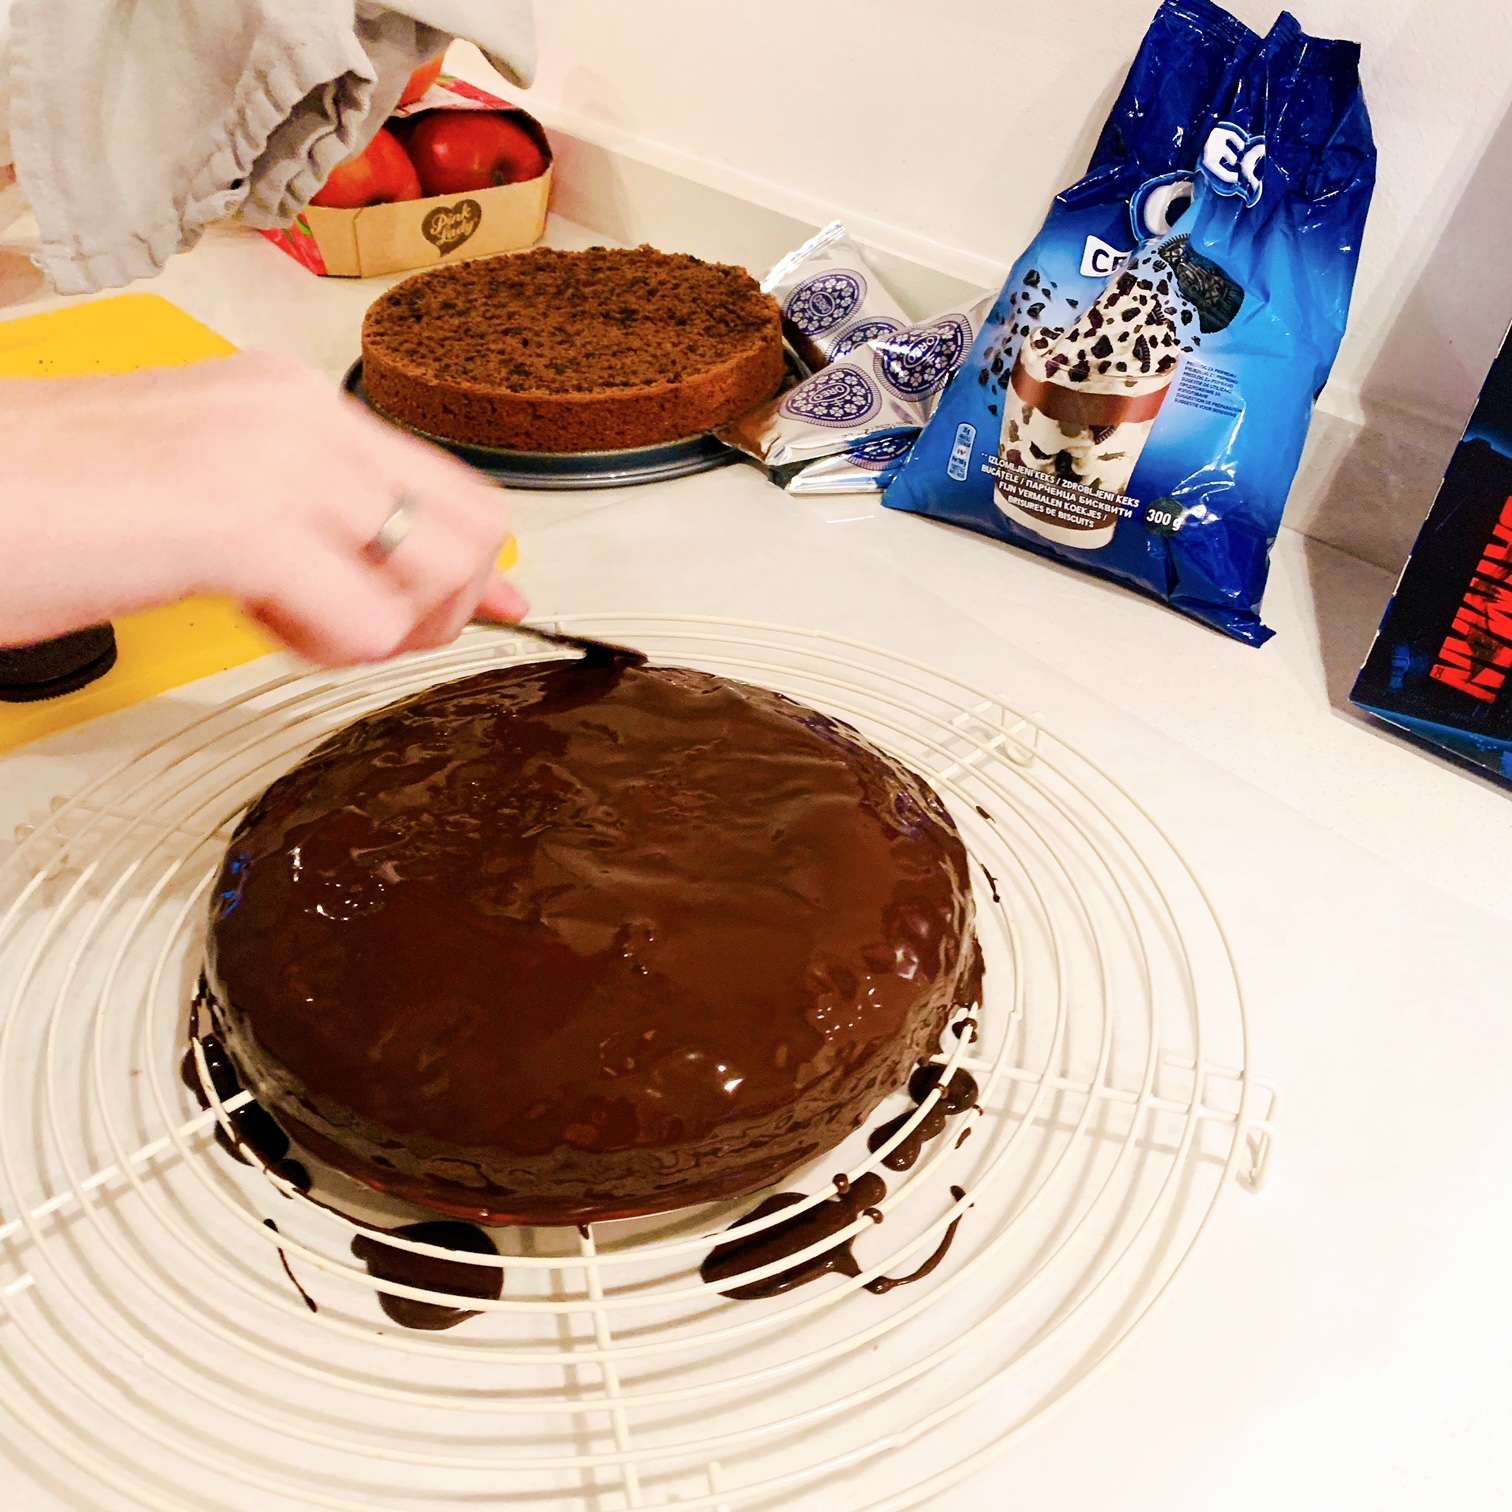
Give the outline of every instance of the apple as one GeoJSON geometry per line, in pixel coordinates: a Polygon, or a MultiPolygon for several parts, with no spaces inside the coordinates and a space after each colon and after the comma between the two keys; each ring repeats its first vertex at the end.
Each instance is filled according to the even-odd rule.
{"type": "Polygon", "coordinates": [[[538,178],[545,171],[548,158],[534,137],[516,118],[497,112],[465,111],[433,111],[418,118],[409,137],[410,152],[422,186],[427,196],[455,194],[538,178]]]}
{"type": "Polygon", "coordinates": [[[328,208],[354,209],[376,204],[422,198],[423,190],[413,162],[398,139],[383,127],[364,151],[339,164],[312,200],[313,204],[328,208]]]}
{"type": "Polygon", "coordinates": [[[398,102],[400,106],[411,104],[421,98],[435,82],[443,66],[444,54],[439,54],[413,72],[398,102]]]}

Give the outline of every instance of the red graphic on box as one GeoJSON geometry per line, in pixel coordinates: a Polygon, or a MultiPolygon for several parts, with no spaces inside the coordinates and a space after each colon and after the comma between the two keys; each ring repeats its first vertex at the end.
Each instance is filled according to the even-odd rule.
{"type": "Polygon", "coordinates": [[[453,76],[443,74],[438,82],[441,86],[464,99],[473,101],[493,109],[510,109],[514,108],[511,104],[472,84],[453,76]]]}
{"type": "Polygon", "coordinates": [[[434,110],[471,110],[516,111],[521,108],[485,90],[444,72],[421,97],[398,107],[391,114],[390,119],[404,119],[434,110]]]}
{"type": "Polygon", "coordinates": [[[304,215],[300,213],[288,228],[276,230],[264,230],[262,234],[312,272],[320,276],[327,274],[327,267],[317,242],[304,215]]]}
{"type": "Polygon", "coordinates": [[[1512,497],[1507,499],[1453,620],[1451,632],[1445,639],[1429,676],[1484,703],[1495,703],[1503,690],[1512,666],[1512,497]]]}

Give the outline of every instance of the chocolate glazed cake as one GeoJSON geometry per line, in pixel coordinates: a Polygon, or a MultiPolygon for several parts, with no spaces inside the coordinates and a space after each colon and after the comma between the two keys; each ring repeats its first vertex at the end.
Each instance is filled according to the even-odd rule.
{"type": "Polygon", "coordinates": [[[933,1051],[953,1008],[974,1001],[981,981],[966,853],[952,821],[930,786],[838,722],[772,692],[695,671],[592,659],[516,665],[436,687],[374,713],[338,733],[267,790],[235,831],[212,902],[207,966],[214,1022],[246,1084],[295,1141],[362,1182],[455,1218],[545,1224],[596,1221],[738,1196],[769,1184],[848,1135],[933,1051]]]}

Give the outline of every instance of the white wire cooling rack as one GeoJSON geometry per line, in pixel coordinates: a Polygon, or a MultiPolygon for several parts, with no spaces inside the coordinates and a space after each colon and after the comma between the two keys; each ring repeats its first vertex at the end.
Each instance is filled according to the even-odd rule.
{"type": "MultiPolygon", "coordinates": [[[[1269,1156],[1275,1093],[1252,1076],[1243,1001],[1224,934],[1199,884],[1155,823],[1114,780],[993,694],[854,641],[742,621],[617,614],[563,617],[561,627],[637,645],[654,657],[765,684],[843,717],[931,778],[950,804],[977,865],[987,985],[977,1035],[945,1036],[947,1058],[979,1081],[981,1111],[957,1117],[906,1175],[885,1171],[884,1221],[853,1224],[860,1277],[831,1276],[768,1301],[730,1301],[699,1280],[698,1263],[750,1201],[589,1229],[497,1229],[503,1295],[451,1334],[408,1333],[383,1318],[375,1289],[445,1303],[446,1294],[375,1280],[350,1257],[351,1221],[228,1159],[210,1139],[222,1108],[200,1113],[176,1076],[209,887],[235,815],[266,783],[334,727],[423,685],[540,653],[499,632],[471,631],[455,648],[356,673],[288,676],[249,693],[129,759],[42,818],[0,862],[0,1425],[0,1450],[32,1459],[73,1505],[169,1509],[710,1508],[898,1508],[926,1503],[1000,1453],[1100,1367],[1163,1295],[1232,1182],[1258,1187],[1269,1156]],[[963,1222],[942,1266],[918,1284],[877,1297],[864,1282],[915,1268],[958,1216],[963,1222]],[[309,1310],[282,1271],[279,1251],[319,1309],[309,1310]]],[[[833,1176],[881,1169],[862,1133],[787,1183],[815,1204],[834,1192],[833,1176]]],[[[347,1188],[348,1211],[393,1216],[347,1188]]]]}

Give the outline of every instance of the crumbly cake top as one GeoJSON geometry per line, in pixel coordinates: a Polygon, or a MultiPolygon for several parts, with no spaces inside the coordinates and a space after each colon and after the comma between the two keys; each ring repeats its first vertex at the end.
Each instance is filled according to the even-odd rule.
{"type": "Polygon", "coordinates": [[[438,267],[398,284],[370,307],[364,326],[364,349],[454,383],[472,383],[515,392],[560,395],[631,389],[686,380],[771,339],[777,319],[776,307],[744,269],[643,246],[635,249],[537,250],[438,267]]]}

